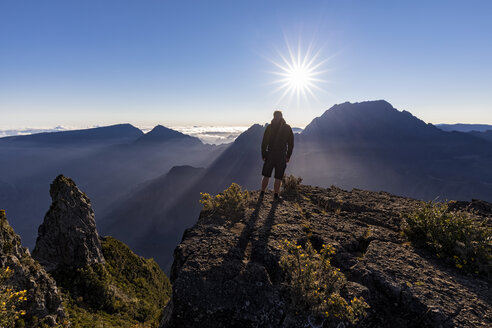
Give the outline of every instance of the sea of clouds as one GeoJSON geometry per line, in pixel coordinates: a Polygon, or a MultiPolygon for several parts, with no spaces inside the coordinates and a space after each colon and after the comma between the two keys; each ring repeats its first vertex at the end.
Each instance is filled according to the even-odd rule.
{"type": "Polygon", "coordinates": [[[51,132],[57,132],[71,130],[76,128],[70,128],[59,126],[52,128],[28,128],[14,129],[10,129],[0,130],[0,137],[16,136],[23,135],[27,135],[40,133],[51,132]]]}
{"type": "Polygon", "coordinates": [[[199,138],[202,142],[210,144],[223,144],[232,142],[243,132],[248,129],[248,127],[242,126],[194,126],[182,127],[176,126],[178,127],[170,127],[173,129],[181,132],[185,134],[199,138]]]}

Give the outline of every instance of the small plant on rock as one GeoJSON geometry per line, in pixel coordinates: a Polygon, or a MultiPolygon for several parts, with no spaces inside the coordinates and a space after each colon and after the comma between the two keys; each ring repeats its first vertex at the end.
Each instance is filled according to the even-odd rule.
{"type": "Polygon", "coordinates": [[[199,203],[203,204],[203,208],[205,211],[209,211],[215,214],[223,215],[232,217],[236,217],[242,215],[246,208],[249,197],[248,191],[244,190],[237,183],[232,183],[231,186],[222,192],[215,196],[211,195],[207,193],[200,193],[202,197],[199,203]]]}
{"type": "Polygon", "coordinates": [[[424,245],[434,251],[438,257],[452,260],[457,268],[471,272],[478,273],[483,273],[489,276],[492,274],[492,229],[474,217],[470,213],[464,212],[456,212],[450,211],[447,203],[437,203],[430,202],[422,204],[419,209],[405,217],[402,226],[403,230],[410,240],[424,245]]]}
{"type": "Polygon", "coordinates": [[[299,177],[295,177],[294,175],[286,175],[282,180],[282,194],[286,196],[294,196],[298,195],[299,191],[299,187],[303,179],[299,177]]]}
{"type": "Polygon", "coordinates": [[[330,245],[323,245],[319,252],[315,250],[309,240],[303,247],[287,240],[282,243],[282,248],[288,252],[281,257],[280,264],[285,273],[291,309],[297,313],[316,317],[335,318],[339,320],[347,320],[351,323],[356,323],[362,318],[366,316],[365,309],[370,306],[361,298],[354,297],[350,302],[346,300],[340,295],[340,291],[346,281],[345,276],[341,273],[339,269],[332,266],[331,261],[332,257],[335,253],[335,249],[330,245]]]}
{"type": "Polygon", "coordinates": [[[27,290],[16,291],[10,286],[7,284],[7,280],[12,276],[13,272],[9,267],[0,269],[0,327],[5,328],[16,327],[16,323],[23,318],[26,314],[25,310],[20,309],[21,304],[27,300],[26,296],[27,290]]]}

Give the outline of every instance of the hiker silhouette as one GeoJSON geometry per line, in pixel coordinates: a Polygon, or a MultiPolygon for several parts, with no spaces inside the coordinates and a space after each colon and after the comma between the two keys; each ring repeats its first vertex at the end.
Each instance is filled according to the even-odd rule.
{"type": "Polygon", "coordinates": [[[283,118],[282,112],[277,110],[273,114],[273,118],[270,124],[266,127],[263,138],[261,148],[262,154],[262,158],[264,162],[262,170],[263,177],[262,181],[260,197],[264,195],[266,189],[273,171],[275,169],[274,194],[274,200],[279,200],[279,191],[286,167],[291,157],[294,145],[294,137],[292,129],[285,121],[283,118]]]}

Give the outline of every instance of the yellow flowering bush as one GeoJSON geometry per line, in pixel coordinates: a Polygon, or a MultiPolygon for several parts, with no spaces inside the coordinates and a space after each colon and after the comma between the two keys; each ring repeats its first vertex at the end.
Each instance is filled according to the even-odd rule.
{"type": "Polygon", "coordinates": [[[437,203],[429,202],[423,203],[421,207],[414,212],[406,216],[402,224],[402,229],[409,238],[411,240],[424,245],[434,251],[438,257],[450,260],[454,263],[457,268],[476,273],[483,273],[487,275],[492,275],[492,229],[477,219],[467,212],[451,212],[447,203],[437,203]]]}
{"type": "Polygon", "coordinates": [[[207,193],[200,193],[202,198],[200,202],[203,206],[203,210],[213,212],[214,214],[225,215],[235,217],[241,215],[244,211],[246,207],[249,197],[248,191],[244,190],[236,183],[232,183],[231,186],[222,192],[215,196],[211,195],[207,193]]]}
{"type": "Polygon", "coordinates": [[[10,286],[5,283],[10,278],[13,273],[9,267],[7,267],[0,269],[0,327],[5,328],[12,328],[16,326],[16,322],[20,319],[26,314],[25,310],[19,309],[20,305],[27,300],[26,296],[27,290],[16,291],[10,286]]]}
{"type": "Polygon", "coordinates": [[[340,295],[340,291],[346,281],[345,276],[341,273],[339,269],[332,266],[331,261],[332,257],[335,253],[335,249],[330,245],[323,245],[319,252],[315,250],[309,240],[303,247],[287,240],[283,240],[282,247],[287,252],[280,258],[280,264],[285,273],[290,300],[290,305],[295,312],[317,316],[333,317],[340,320],[347,320],[352,323],[356,323],[366,315],[365,309],[370,306],[361,298],[354,298],[348,302],[340,295]]]}

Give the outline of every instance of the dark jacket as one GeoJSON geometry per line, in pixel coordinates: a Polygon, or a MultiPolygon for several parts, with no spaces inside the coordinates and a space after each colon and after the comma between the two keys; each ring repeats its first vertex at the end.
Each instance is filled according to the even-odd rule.
{"type": "Polygon", "coordinates": [[[268,125],[265,130],[262,142],[262,156],[265,160],[267,158],[277,161],[284,161],[291,158],[294,145],[294,136],[291,127],[286,123],[284,119],[279,120],[272,120],[271,124],[268,125]]]}

